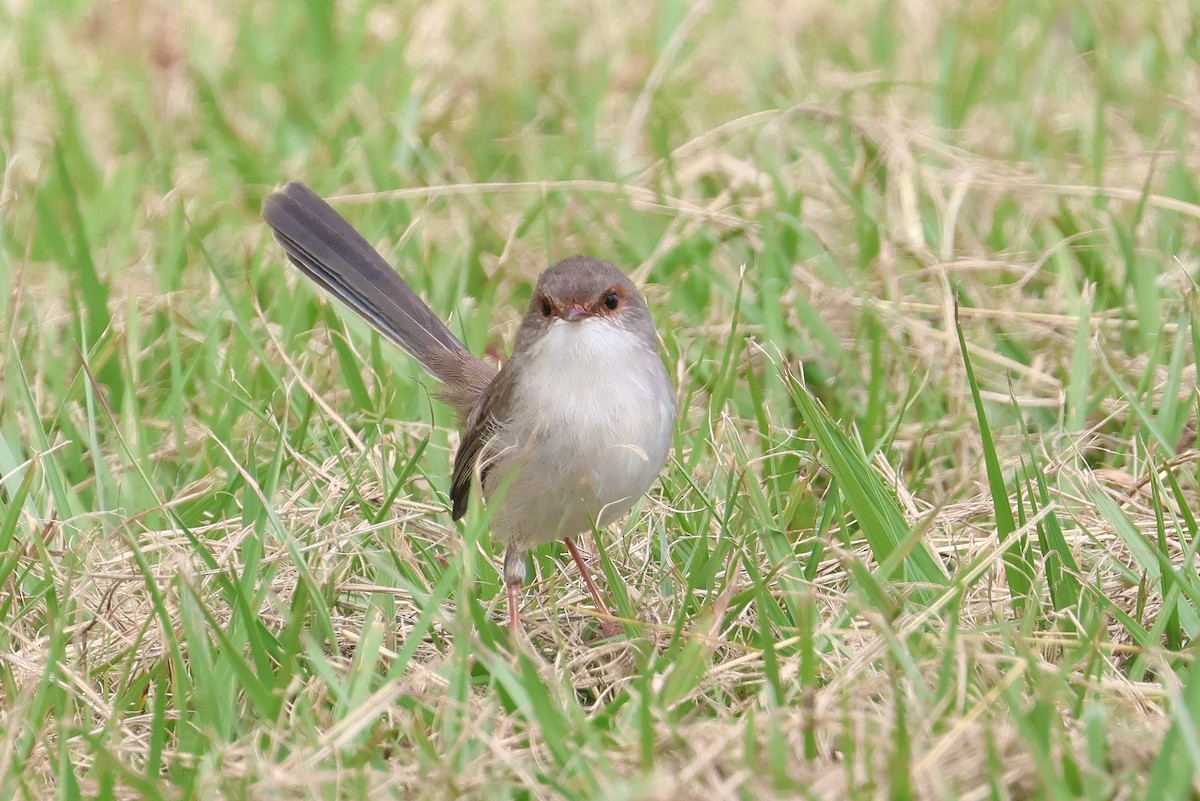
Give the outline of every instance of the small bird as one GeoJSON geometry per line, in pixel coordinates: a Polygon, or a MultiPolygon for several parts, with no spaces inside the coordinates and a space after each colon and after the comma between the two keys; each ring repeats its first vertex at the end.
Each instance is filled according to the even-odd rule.
{"type": "Polygon", "coordinates": [[[508,360],[499,371],[472,354],[387,262],[343,217],[303,183],[293,182],[265,199],[262,214],[292,263],[311,280],[361,316],[381,334],[414,357],[442,385],[439,396],[457,412],[462,435],[454,461],[451,485],[452,516],[456,521],[465,514],[473,481],[478,478],[486,502],[499,502],[492,515],[492,537],[506,544],[503,573],[507,587],[509,628],[515,637],[520,630],[520,590],[527,576],[527,551],[532,547],[563,538],[602,616],[601,635],[613,637],[621,630],[603,600],[573,539],[577,534],[605,526],[622,516],[659,475],[672,442],[676,414],[675,393],[659,352],[655,328],[647,304],[632,281],[610,262],[579,255],[558,262],[542,271],[508,360]]]}

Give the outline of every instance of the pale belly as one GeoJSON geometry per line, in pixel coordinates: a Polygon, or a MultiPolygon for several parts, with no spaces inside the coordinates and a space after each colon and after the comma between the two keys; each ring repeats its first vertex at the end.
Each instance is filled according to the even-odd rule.
{"type": "Polygon", "coordinates": [[[528,413],[506,426],[484,489],[488,496],[500,499],[493,518],[493,536],[524,548],[607,525],[622,516],[658,476],[672,442],[675,413],[673,395],[658,388],[670,385],[658,355],[627,335],[606,336],[600,341],[584,326],[575,326],[557,340],[549,338],[547,351],[538,354],[541,369],[524,376],[522,391],[542,401],[528,406],[528,413]]]}

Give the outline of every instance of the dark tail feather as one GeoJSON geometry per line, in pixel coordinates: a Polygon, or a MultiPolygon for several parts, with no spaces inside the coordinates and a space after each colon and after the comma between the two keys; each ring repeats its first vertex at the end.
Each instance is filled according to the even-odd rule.
{"type": "Polygon", "coordinates": [[[369,243],[323,199],[302,183],[293,182],[264,200],[262,214],[290,259],[306,276],[360,315],[383,335],[412,355],[435,377],[447,383],[461,380],[459,375],[448,375],[447,370],[460,360],[446,357],[460,354],[470,360],[475,360],[462,343],[369,243]]]}

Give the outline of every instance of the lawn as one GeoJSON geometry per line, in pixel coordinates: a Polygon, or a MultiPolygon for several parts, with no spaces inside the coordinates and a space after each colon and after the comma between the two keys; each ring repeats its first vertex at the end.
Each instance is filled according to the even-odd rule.
{"type": "Polygon", "coordinates": [[[1189,799],[1200,798],[1200,456],[1196,448],[1200,338],[1200,22],[1193,3],[705,2],[308,2],[7,1],[0,15],[0,326],[0,799],[1189,799]],[[645,288],[681,409],[673,450],[660,479],[623,522],[582,541],[625,634],[598,642],[599,619],[563,544],[537,549],[523,597],[526,638],[508,638],[500,555],[480,504],[456,524],[448,505],[456,420],[417,365],[291,269],[258,214],[266,194],[296,178],[332,200],[476,353],[504,358],[540,269],[581,251],[614,261],[645,288]]]}

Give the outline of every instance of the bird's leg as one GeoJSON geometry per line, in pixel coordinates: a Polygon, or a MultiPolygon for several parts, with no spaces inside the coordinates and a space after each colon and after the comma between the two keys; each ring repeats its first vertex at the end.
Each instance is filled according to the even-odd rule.
{"type": "Polygon", "coordinates": [[[622,629],[619,623],[613,619],[613,615],[604,601],[572,537],[566,537],[565,542],[572,557],[582,574],[596,607],[603,617],[601,624],[601,633],[604,638],[611,638],[619,635],[622,629]]]}
{"type": "Polygon", "coordinates": [[[510,636],[515,640],[519,634],[521,629],[519,614],[520,593],[521,585],[518,583],[511,583],[507,585],[508,599],[508,612],[510,636]]]}
{"type": "Polygon", "coordinates": [[[526,549],[515,547],[511,545],[505,550],[504,565],[504,577],[507,587],[507,596],[509,627],[511,636],[515,641],[521,629],[519,613],[520,597],[520,592],[527,575],[526,558],[526,549]]]}

